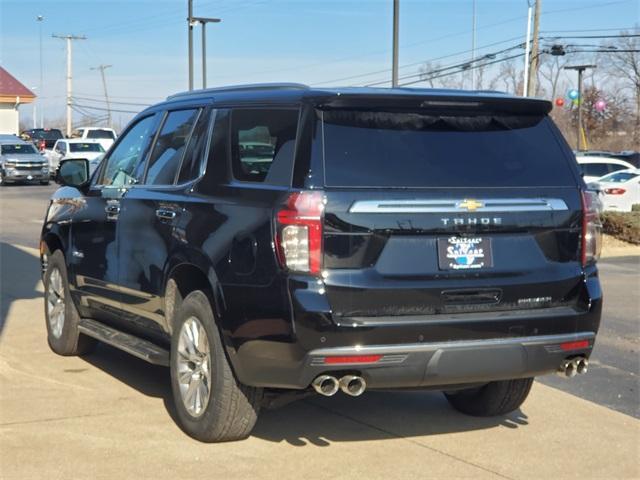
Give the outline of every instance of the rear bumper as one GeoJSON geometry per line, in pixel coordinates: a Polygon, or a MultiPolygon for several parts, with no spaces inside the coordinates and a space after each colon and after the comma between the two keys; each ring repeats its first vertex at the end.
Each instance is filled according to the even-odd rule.
{"type": "Polygon", "coordinates": [[[282,325],[276,337],[273,321],[259,320],[252,322],[251,336],[227,337],[226,343],[234,371],[243,384],[260,387],[294,389],[307,389],[315,377],[321,374],[341,375],[351,373],[363,375],[369,388],[409,388],[481,383],[497,380],[532,377],[557,371],[563,360],[577,356],[590,356],[599,327],[602,307],[602,293],[595,266],[587,272],[581,283],[578,302],[573,306],[521,310],[415,316],[369,317],[337,317],[333,314],[320,285],[310,281],[293,283],[291,294],[291,322],[287,328],[284,320],[276,325],[282,325]],[[351,355],[383,355],[377,361],[367,364],[325,363],[324,357],[351,355]],[[587,340],[587,344],[575,349],[563,350],[560,344],[587,340]]]}
{"type": "Polygon", "coordinates": [[[445,342],[339,347],[312,350],[296,360],[296,346],[291,345],[277,353],[272,349],[258,348],[252,352],[246,351],[242,354],[253,356],[252,368],[241,372],[241,382],[256,386],[297,389],[306,389],[317,375],[332,374],[338,377],[351,372],[365,377],[368,388],[375,389],[433,387],[480,383],[498,380],[532,377],[557,371],[564,359],[576,356],[590,356],[595,340],[595,332],[582,332],[571,334],[445,342]],[[366,356],[382,356],[372,363],[325,363],[327,357],[366,356]],[[561,344],[587,341],[578,348],[563,350],[561,344]],[[288,361],[281,361],[288,356],[288,361]]]}

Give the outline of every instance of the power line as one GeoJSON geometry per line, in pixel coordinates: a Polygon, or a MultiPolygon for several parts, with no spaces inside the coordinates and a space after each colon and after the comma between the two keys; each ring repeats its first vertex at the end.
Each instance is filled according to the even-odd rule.
{"type": "MultiPolygon", "coordinates": [[[[95,110],[102,111],[108,111],[108,109],[99,107],[84,105],[74,104],[74,106],[79,107],[85,109],[95,110]]],[[[112,112],[125,113],[132,113],[136,114],[140,112],[140,110],[133,110],[115,109],[111,109],[112,112]]]]}
{"type": "MultiPolygon", "coordinates": [[[[142,106],[146,107],[151,106],[151,104],[143,103],[131,102],[127,102],[109,100],[109,104],[123,105],[138,106],[142,106]]],[[[94,98],[91,98],[83,96],[74,95],[73,99],[79,99],[85,101],[94,102],[105,103],[107,101],[94,98]]]]}

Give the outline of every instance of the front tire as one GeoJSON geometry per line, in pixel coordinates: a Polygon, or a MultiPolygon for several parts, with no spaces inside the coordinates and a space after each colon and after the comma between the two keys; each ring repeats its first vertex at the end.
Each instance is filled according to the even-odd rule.
{"type": "Polygon", "coordinates": [[[450,404],[457,410],[468,415],[482,417],[488,417],[505,415],[519,408],[526,399],[531,389],[534,378],[526,378],[524,379],[517,379],[491,382],[479,388],[470,389],[447,393],[445,395],[450,404]]]}
{"type": "Polygon", "coordinates": [[[66,356],[81,355],[91,352],[96,344],[96,340],[81,334],[78,329],[80,318],[75,305],[72,300],[68,284],[65,259],[61,250],[56,250],[53,254],[49,255],[47,267],[44,277],[45,303],[45,314],[48,344],[55,353],[66,356]]]}
{"type": "Polygon", "coordinates": [[[209,298],[201,291],[194,291],[185,298],[176,311],[171,346],[171,381],[175,407],[181,428],[189,435],[198,440],[205,442],[218,442],[238,440],[248,437],[256,422],[262,397],[262,389],[242,385],[235,377],[226,356],[215,321],[209,298]]]}

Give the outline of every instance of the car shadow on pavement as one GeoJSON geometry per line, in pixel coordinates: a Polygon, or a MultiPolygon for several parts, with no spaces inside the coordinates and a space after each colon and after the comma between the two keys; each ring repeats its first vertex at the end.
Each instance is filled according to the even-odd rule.
{"type": "MultiPolygon", "coordinates": [[[[436,391],[414,391],[373,391],[356,398],[348,397],[341,393],[331,398],[313,396],[294,402],[273,410],[262,409],[252,436],[275,443],[285,442],[293,446],[326,446],[334,442],[366,441],[390,438],[407,438],[486,429],[497,427],[517,428],[528,424],[527,416],[520,410],[506,416],[491,418],[481,418],[462,415],[451,408],[442,394],[436,391]]],[[[94,353],[82,357],[85,361],[98,368],[144,395],[162,399],[166,410],[173,421],[178,424],[172,396],[169,370],[164,367],[154,366],[107,345],[100,344],[94,353]]]]}
{"type": "Polygon", "coordinates": [[[290,404],[280,409],[262,412],[252,435],[273,442],[285,442],[293,446],[327,446],[334,442],[367,441],[394,438],[410,438],[493,428],[498,426],[517,428],[528,424],[528,417],[520,410],[505,416],[490,418],[471,417],[459,413],[451,408],[442,393],[435,391],[372,391],[355,398],[339,394],[331,398],[315,397],[290,404]]]}
{"type": "Polygon", "coordinates": [[[80,357],[85,361],[94,366],[144,395],[157,398],[161,398],[169,414],[174,421],[177,419],[173,403],[170,381],[170,374],[168,368],[151,364],[109,345],[98,343],[96,350],[90,354],[80,357]]]}
{"type": "Polygon", "coordinates": [[[42,297],[42,293],[37,290],[38,285],[41,279],[40,274],[40,265],[37,258],[21,249],[5,242],[0,242],[0,335],[5,325],[9,310],[13,302],[20,300],[37,298],[42,297]]]}

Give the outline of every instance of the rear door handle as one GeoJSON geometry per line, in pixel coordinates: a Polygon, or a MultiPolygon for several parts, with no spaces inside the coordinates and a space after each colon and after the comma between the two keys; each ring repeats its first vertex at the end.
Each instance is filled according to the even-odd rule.
{"type": "Polygon", "coordinates": [[[160,219],[161,220],[169,221],[173,220],[176,216],[176,211],[166,208],[160,208],[156,210],[156,217],[160,219]]]}

